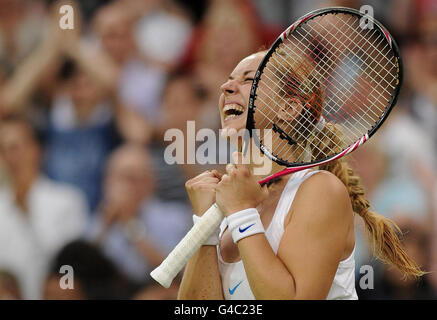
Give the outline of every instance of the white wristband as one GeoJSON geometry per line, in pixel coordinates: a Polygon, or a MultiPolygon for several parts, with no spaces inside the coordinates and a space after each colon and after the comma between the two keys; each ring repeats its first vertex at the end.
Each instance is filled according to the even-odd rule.
{"type": "MultiPolygon", "coordinates": [[[[204,245],[208,245],[215,246],[219,244],[219,238],[220,228],[217,228],[217,230],[213,232],[213,234],[202,244],[204,245]]],[[[195,224],[202,218],[198,216],[196,216],[198,215],[193,214],[193,223],[195,224]]]]}
{"type": "Polygon", "coordinates": [[[246,237],[256,234],[265,232],[264,227],[261,221],[260,216],[256,208],[249,208],[232,214],[226,218],[228,223],[228,227],[233,239],[234,243],[236,243],[240,240],[246,237]]]}

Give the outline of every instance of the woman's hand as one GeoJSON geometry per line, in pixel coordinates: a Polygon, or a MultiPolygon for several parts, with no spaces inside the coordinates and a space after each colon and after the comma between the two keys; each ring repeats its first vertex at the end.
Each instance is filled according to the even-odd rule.
{"type": "Polygon", "coordinates": [[[242,164],[242,153],[236,153],[232,156],[237,164],[228,164],[226,167],[226,173],[218,184],[216,191],[216,202],[225,216],[249,208],[256,208],[268,195],[268,191],[267,186],[261,187],[252,173],[249,166],[242,164]]]}
{"type": "Polygon", "coordinates": [[[206,171],[191,179],[187,181],[185,185],[189,199],[191,203],[193,210],[196,215],[200,216],[215,203],[216,199],[216,190],[217,186],[221,179],[221,175],[215,170],[210,171],[206,171]]]}

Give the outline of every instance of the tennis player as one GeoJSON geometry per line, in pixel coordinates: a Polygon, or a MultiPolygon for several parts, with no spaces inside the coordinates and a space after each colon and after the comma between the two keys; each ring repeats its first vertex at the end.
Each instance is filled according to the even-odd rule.
{"type": "MultiPolygon", "coordinates": [[[[205,172],[186,182],[186,187],[194,212],[194,223],[215,201],[226,217],[220,227],[192,257],[186,267],[179,293],[178,299],[357,299],[355,287],[355,261],[354,214],[359,214],[364,221],[375,256],[385,263],[395,266],[406,276],[419,276],[424,273],[405,252],[397,235],[398,229],[393,222],[378,214],[370,211],[360,180],[342,159],[336,160],[314,170],[310,169],[282,177],[268,185],[260,186],[257,181],[264,177],[254,175],[251,165],[242,165],[242,154],[234,154],[235,164],[228,164],[224,176],[215,170],[205,172]]],[[[227,82],[222,85],[219,106],[222,128],[240,130],[246,127],[247,109],[253,77],[266,52],[259,52],[242,60],[231,73],[227,82]]],[[[332,139],[338,134],[333,126],[325,126],[324,133],[332,139]]],[[[272,162],[273,173],[284,168],[272,162]]],[[[332,144],[321,148],[336,148],[332,144]]]]}

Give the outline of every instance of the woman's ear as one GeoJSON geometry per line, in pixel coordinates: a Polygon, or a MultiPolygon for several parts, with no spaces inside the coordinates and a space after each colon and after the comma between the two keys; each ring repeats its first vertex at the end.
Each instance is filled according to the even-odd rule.
{"type": "Polygon", "coordinates": [[[280,105],[280,109],[277,113],[275,118],[277,119],[275,120],[290,122],[295,119],[301,114],[303,107],[303,105],[300,99],[296,97],[292,98],[290,98],[286,100],[284,99],[283,103],[280,105]]]}

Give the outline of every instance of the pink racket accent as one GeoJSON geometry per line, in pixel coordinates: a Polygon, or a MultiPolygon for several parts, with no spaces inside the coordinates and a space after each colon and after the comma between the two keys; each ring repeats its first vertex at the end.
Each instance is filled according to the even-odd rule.
{"type": "Polygon", "coordinates": [[[383,32],[390,46],[391,48],[392,46],[392,39],[389,33],[383,28],[380,29],[383,31],[383,32]]]}
{"type": "Polygon", "coordinates": [[[305,165],[297,167],[290,167],[278,172],[259,181],[259,184],[262,185],[276,178],[290,174],[307,169],[325,164],[326,163],[336,160],[353,151],[369,139],[368,134],[366,134],[352,145],[340,153],[335,156],[324,161],[312,164],[305,165]]]}
{"type": "Polygon", "coordinates": [[[281,38],[283,40],[285,40],[288,36],[295,28],[309,19],[315,15],[313,14],[309,14],[309,15],[299,20],[294,23],[282,33],[281,38]]]}

